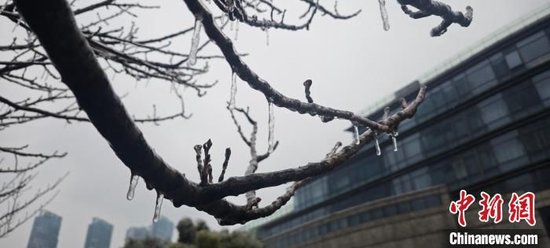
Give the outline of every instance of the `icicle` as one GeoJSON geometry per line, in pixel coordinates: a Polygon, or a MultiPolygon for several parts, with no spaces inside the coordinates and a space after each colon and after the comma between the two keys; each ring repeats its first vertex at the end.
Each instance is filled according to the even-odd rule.
{"type": "Polygon", "coordinates": [[[381,155],[381,151],[379,143],[377,136],[377,135],[376,131],[374,134],[375,144],[376,151],[376,155],[379,156],[381,155]]]}
{"type": "Polygon", "coordinates": [[[383,27],[385,31],[388,31],[390,28],[388,17],[388,14],[385,5],[385,0],[379,0],[379,3],[381,16],[383,23],[383,27]]]}
{"type": "Polygon", "coordinates": [[[398,136],[398,132],[394,131],[394,133],[393,131],[391,135],[390,135],[392,139],[394,150],[394,152],[397,152],[398,150],[397,143],[397,141],[396,137],[398,136]]]}
{"type": "Polygon", "coordinates": [[[267,28],[265,29],[266,39],[266,46],[269,46],[269,33],[267,28]]]}
{"type": "Polygon", "coordinates": [[[268,121],[268,126],[269,130],[268,137],[268,148],[269,152],[273,152],[275,143],[274,139],[274,125],[275,127],[274,120],[274,108],[273,103],[274,102],[270,101],[268,103],[268,110],[269,114],[268,121]]]}
{"type": "Polygon", "coordinates": [[[236,79],[237,76],[235,72],[232,72],[231,83],[230,98],[229,107],[230,109],[234,109],[235,107],[235,99],[237,90],[236,79]]]}
{"type": "Polygon", "coordinates": [[[355,124],[354,126],[354,138],[355,144],[360,144],[359,134],[359,130],[357,126],[355,124]]]}
{"type": "Polygon", "coordinates": [[[157,196],[155,208],[153,219],[153,222],[157,222],[159,220],[161,211],[162,204],[163,198],[164,200],[164,195],[162,193],[158,193],[157,191],[157,196]]]}
{"type": "Polygon", "coordinates": [[[200,32],[202,27],[202,23],[200,19],[196,19],[192,36],[191,47],[190,54],[189,52],[188,64],[193,66],[196,62],[196,57],[198,50],[199,43],[200,37],[200,32]]]}
{"type": "Polygon", "coordinates": [[[134,197],[135,190],[139,180],[139,176],[132,173],[129,188],[127,194],[127,198],[128,200],[132,200],[134,197]]]}
{"type": "Polygon", "coordinates": [[[16,23],[12,29],[12,33],[15,32],[16,28],[19,26],[20,26],[22,19],[23,18],[18,18],[17,22],[16,23]]]}

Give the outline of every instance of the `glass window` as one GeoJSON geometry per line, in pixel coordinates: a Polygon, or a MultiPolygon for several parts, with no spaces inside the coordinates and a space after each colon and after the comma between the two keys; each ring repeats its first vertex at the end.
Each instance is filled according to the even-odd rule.
{"type": "Polygon", "coordinates": [[[467,70],[467,78],[473,88],[478,93],[486,89],[492,85],[496,84],[495,75],[489,63],[485,60],[467,70]]]}
{"type": "MultiPolygon", "coordinates": [[[[434,114],[434,110],[435,108],[434,103],[431,97],[427,97],[420,107],[418,109],[416,114],[415,115],[415,120],[420,121],[422,121],[426,119],[434,114]]],[[[429,91],[428,90],[427,95],[430,96],[431,92],[429,91]]]]}
{"type": "Polygon", "coordinates": [[[469,83],[466,77],[465,73],[461,73],[453,78],[453,84],[460,96],[467,96],[471,94],[471,91],[472,87],[470,87],[469,83]]]}
{"type": "Polygon", "coordinates": [[[411,204],[412,205],[412,209],[415,211],[421,210],[426,208],[426,206],[423,198],[420,198],[413,200],[411,204]]]}
{"type": "Polygon", "coordinates": [[[523,156],[525,153],[524,148],[521,142],[516,138],[517,134],[516,132],[509,132],[509,133],[491,140],[491,145],[492,143],[494,153],[497,160],[501,164],[523,156]]]}
{"type": "Polygon", "coordinates": [[[394,205],[390,205],[385,207],[384,208],[384,212],[386,217],[390,217],[396,215],[397,213],[397,207],[394,205]]]}
{"type": "Polygon", "coordinates": [[[347,219],[348,217],[348,222],[350,226],[354,226],[360,224],[361,220],[359,214],[355,214],[355,215],[348,216],[347,219]]]}
{"type": "Polygon", "coordinates": [[[410,158],[415,156],[421,153],[421,146],[419,138],[419,134],[415,134],[415,135],[408,137],[404,142],[403,149],[405,152],[407,158],[410,158]]]}
{"type": "Polygon", "coordinates": [[[380,219],[384,217],[384,214],[382,208],[377,208],[372,210],[371,211],[371,216],[372,220],[375,220],[380,219]]]}
{"type": "MultiPolygon", "coordinates": [[[[333,192],[331,192],[331,194],[336,193],[342,191],[349,186],[350,182],[349,174],[342,173],[338,173],[333,176],[331,176],[332,180],[330,181],[334,182],[330,184],[329,187],[333,188],[333,192]]],[[[344,170],[342,171],[346,172],[349,170],[344,170]]]]}
{"type": "Polygon", "coordinates": [[[399,194],[409,192],[413,190],[413,187],[410,174],[406,174],[392,180],[392,182],[395,194],[399,194]]]}
{"type": "MultiPolygon", "coordinates": [[[[443,184],[448,182],[450,180],[455,178],[447,178],[447,175],[448,171],[453,171],[446,168],[445,167],[446,164],[443,162],[439,162],[438,164],[434,164],[429,167],[430,174],[433,185],[443,184]]],[[[454,176],[451,172],[450,174],[454,176]]]]}
{"type": "Polygon", "coordinates": [[[547,37],[545,36],[544,31],[541,31],[517,43],[518,50],[525,61],[531,61],[541,56],[550,52],[550,44],[547,37]]]}
{"type": "Polygon", "coordinates": [[[467,177],[467,172],[466,167],[463,161],[460,156],[456,156],[452,158],[451,163],[452,168],[457,179],[462,179],[467,177]]]}
{"type": "Polygon", "coordinates": [[[389,146],[386,146],[386,147],[382,149],[383,159],[384,157],[384,163],[386,167],[387,170],[391,171],[395,171],[397,167],[396,168],[398,161],[398,154],[397,154],[393,152],[393,148],[389,146]]]}
{"type": "Polygon", "coordinates": [[[433,196],[428,196],[425,200],[427,207],[433,207],[441,205],[441,197],[438,195],[431,195],[433,196]]]}
{"type": "Polygon", "coordinates": [[[322,236],[328,233],[329,231],[329,223],[326,223],[322,225],[319,228],[319,234],[322,236]]]}
{"type": "Polygon", "coordinates": [[[428,153],[432,153],[437,151],[444,147],[445,143],[446,143],[445,138],[445,125],[444,125],[438,124],[440,125],[436,125],[431,128],[422,131],[422,141],[424,149],[422,150],[428,153]]]}
{"type": "Polygon", "coordinates": [[[409,202],[402,202],[397,205],[397,209],[400,214],[409,213],[411,211],[411,207],[409,202]]]}
{"type": "Polygon", "coordinates": [[[502,98],[502,94],[497,94],[485,100],[478,104],[478,107],[482,118],[485,124],[489,125],[498,120],[502,119],[508,115],[508,109],[505,103],[502,98]]]}
{"type": "Polygon", "coordinates": [[[446,138],[445,143],[437,147],[450,147],[456,145],[462,141],[470,136],[470,132],[468,124],[471,117],[466,111],[466,113],[462,112],[439,124],[441,129],[445,135],[444,137],[446,138]],[[449,128],[450,125],[454,128],[449,128]]]}
{"type": "Polygon", "coordinates": [[[439,86],[443,96],[446,102],[446,106],[447,108],[455,104],[459,100],[458,95],[458,94],[455,89],[451,83],[451,81],[447,81],[440,86],[439,86]]]}
{"type": "Polygon", "coordinates": [[[497,76],[502,78],[503,77],[509,74],[509,71],[508,66],[504,57],[502,53],[498,53],[494,55],[489,59],[494,71],[497,76]]]}
{"type": "Polygon", "coordinates": [[[431,184],[431,179],[429,175],[428,174],[428,167],[424,167],[424,168],[416,170],[417,171],[412,172],[413,182],[415,190],[419,190],[430,186],[431,184]]]}
{"type": "Polygon", "coordinates": [[[313,187],[311,191],[311,196],[313,199],[317,199],[321,200],[323,197],[323,189],[321,184],[319,183],[315,183],[317,184],[312,184],[313,187]]]}
{"type": "Polygon", "coordinates": [[[444,95],[441,89],[441,87],[437,87],[430,93],[429,97],[433,99],[432,100],[434,104],[435,109],[438,110],[441,108],[444,108],[447,103],[444,95]]]}
{"type": "Polygon", "coordinates": [[[482,166],[486,168],[490,168],[496,166],[496,162],[492,152],[488,146],[489,145],[484,144],[480,146],[482,147],[477,147],[475,151],[478,157],[479,161],[479,162],[482,166]]]}
{"type": "Polygon", "coordinates": [[[522,64],[522,61],[517,51],[513,51],[511,52],[505,56],[505,59],[508,66],[508,68],[512,69],[522,64]]]}
{"type": "Polygon", "coordinates": [[[549,100],[550,98],[550,71],[546,71],[546,72],[540,74],[534,77],[533,76],[533,81],[539,95],[542,100],[549,100]]]}
{"type": "Polygon", "coordinates": [[[342,218],[338,221],[339,223],[340,228],[344,228],[348,227],[348,223],[347,218],[343,217],[345,218],[342,218]]]}
{"type": "Polygon", "coordinates": [[[526,115],[530,113],[538,107],[540,106],[539,96],[536,89],[531,83],[527,82],[523,82],[507,90],[503,93],[503,97],[508,107],[510,113],[515,117],[521,117],[526,115]]]}
{"type": "Polygon", "coordinates": [[[365,223],[366,222],[370,221],[372,218],[371,219],[371,215],[370,211],[365,211],[367,212],[363,212],[360,217],[361,217],[361,222],[365,223]]]}
{"type": "Polygon", "coordinates": [[[520,133],[521,133],[520,137],[522,140],[525,147],[529,153],[533,153],[541,151],[545,151],[550,145],[550,129],[547,127],[550,126],[548,119],[546,121],[538,123],[529,127],[520,129],[520,133]]]}

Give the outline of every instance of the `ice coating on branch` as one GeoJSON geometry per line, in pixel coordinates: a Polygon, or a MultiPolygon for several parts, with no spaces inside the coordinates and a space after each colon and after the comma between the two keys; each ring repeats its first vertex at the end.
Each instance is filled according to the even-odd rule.
{"type": "Polygon", "coordinates": [[[388,31],[390,28],[388,17],[388,14],[385,5],[386,4],[385,0],[379,0],[380,12],[383,23],[383,27],[385,31],[388,31]]]}
{"type": "Polygon", "coordinates": [[[129,188],[127,194],[127,200],[132,200],[134,197],[135,190],[139,180],[139,176],[132,173],[129,188]]]}
{"type": "Polygon", "coordinates": [[[268,29],[265,29],[266,39],[266,46],[269,46],[269,34],[268,29]]]}
{"type": "Polygon", "coordinates": [[[196,19],[192,36],[191,45],[191,49],[189,54],[188,63],[190,65],[195,65],[196,61],[196,57],[197,55],[200,37],[200,33],[202,26],[202,22],[200,19],[196,19]]]}
{"type": "Polygon", "coordinates": [[[393,144],[394,150],[396,153],[398,150],[397,141],[396,136],[397,138],[398,134],[397,132],[393,132],[390,136],[391,136],[393,144]]]}
{"type": "Polygon", "coordinates": [[[165,196],[161,193],[158,193],[157,191],[157,196],[154,213],[153,220],[153,222],[157,222],[159,220],[161,211],[162,204],[164,197],[165,196]]]}
{"type": "Polygon", "coordinates": [[[274,114],[274,108],[273,103],[274,102],[270,101],[268,103],[268,110],[269,114],[268,119],[268,126],[269,130],[268,137],[268,149],[270,153],[273,152],[275,144],[274,131],[275,127],[274,129],[275,124],[274,123],[275,119],[274,114]]]}
{"type": "Polygon", "coordinates": [[[359,134],[359,130],[357,126],[355,124],[354,126],[354,138],[355,144],[360,144],[359,134]]]}
{"type": "Polygon", "coordinates": [[[239,21],[236,21],[235,26],[235,35],[234,39],[236,42],[238,38],[239,26],[239,21]]]}
{"type": "Polygon", "coordinates": [[[18,18],[17,22],[16,23],[12,29],[12,33],[15,32],[16,28],[19,26],[20,26],[22,19],[23,18],[18,18]]]}
{"type": "Polygon", "coordinates": [[[381,151],[377,135],[375,132],[374,139],[375,141],[376,155],[379,156],[381,155],[381,151]]]}
{"type": "Polygon", "coordinates": [[[237,90],[236,80],[237,76],[235,72],[232,72],[231,81],[230,99],[229,106],[230,109],[234,109],[235,107],[235,98],[237,90]]]}

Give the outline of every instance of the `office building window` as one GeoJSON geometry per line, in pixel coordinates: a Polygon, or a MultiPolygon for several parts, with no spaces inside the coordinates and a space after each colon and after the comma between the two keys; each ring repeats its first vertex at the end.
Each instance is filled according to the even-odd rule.
{"type": "Polygon", "coordinates": [[[490,141],[493,147],[494,154],[497,160],[500,164],[503,164],[510,161],[525,155],[523,144],[517,139],[517,131],[513,131],[498,137],[490,141]]]}
{"type": "Polygon", "coordinates": [[[546,105],[550,105],[550,70],[545,72],[537,75],[532,79],[537,90],[538,94],[542,100],[545,100],[546,105]]]}
{"type": "Polygon", "coordinates": [[[532,83],[527,82],[523,82],[514,86],[503,93],[503,97],[508,107],[511,116],[518,117],[522,117],[533,112],[534,110],[539,109],[540,105],[540,101],[539,96],[535,88],[532,83]]]}
{"type": "Polygon", "coordinates": [[[521,65],[523,63],[517,51],[514,50],[506,55],[505,54],[505,59],[506,63],[508,66],[508,68],[512,69],[517,67],[521,65]]]}
{"type": "Polygon", "coordinates": [[[507,62],[503,54],[504,53],[499,52],[491,57],[489,60],[497,77],[501,78],[509,74],[509,70],[507,62]]]}
{"type": "Polygon", "coordinates": [[[478,108],[480,112],[483,121],[486,125],[490,126],[497,121],[508,116],[508,108],[502,98],[502,94],[497,94],[485,100],[478,104],[478,108]]]}
{"type": "Polygon", "coordinates": [[[496,84],[495,75],[488,61],[485,60],[467,70],[467,79],[474,92],[478,93],[496,84]]]}
{"type": "Polygon", "coordinates": [[[517,44],[518,49],[523,59],[528,62],[536,59],[545,54],[550,53],[550,44],[548,39],[544,33],[544,30],[530,36],[519,42],[517,44]]]}

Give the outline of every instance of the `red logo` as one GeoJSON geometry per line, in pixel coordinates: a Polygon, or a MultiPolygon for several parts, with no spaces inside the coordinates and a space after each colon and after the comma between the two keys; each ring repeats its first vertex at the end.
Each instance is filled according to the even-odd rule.
{"type": "MultiPolygon", "coordinates": [[[[534,226],[536,224],[535,211],[535,194],[530,191],[519,196],[515,193],[513,193],[508,204],[509,209],[508,213],[510,217],[508,219],[510,223],[519,222],[524,219],[530,226],[534,226]]],[[[481,192],[481,200],[478,202],[482,209],[478,213],[479,220],[482,222],[487,222],[492,218],[494,223],[500,223],[503,218],[503,213],[502,209],[504,201],[502,195],[498,193],[492,196],[485,192],[481,192]]],[[[466,227],[465,213],[468,209],[475,201],[475,197],[464,190],[460,191],[459,200],[450,202],[449,209],[450,213],[458,215],[458,222],[461,227],[466,227]]]]}
{"type": "Polygon", "coordinates": [[[515,222],[519,222],[524,219],[530,226],[534,226],[536,224],[535,213],[535,196],[533,192],[528,192],[519,196],[515,193],[512,193],[512,197],[508,205],[509,207],[509,220],[511,223],[515,222]]]}
{"type": "Polygon", "coordinates": [[[494,223],[498,223],[502,221],[502,210],[503,200],[501,195],[497,193],[491,199],[490,195],[484,192],[481,192],[482,200],[478,204],[482,206],[482,210],[478,212],[480,222],[488,222],[490,218],[494,219],[494,223]]]}
{"type": "Polygon", "coordinates": [[[458,214],[458,222],[462,227],[466,227],[465,212],[475,200],[475,198],[473,195],[469,194],[464,190],[460,190],[460,198],[459,200],[455,202],[455,201],[451,202],[449,209],[452,214],[458,214]]]}

